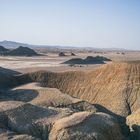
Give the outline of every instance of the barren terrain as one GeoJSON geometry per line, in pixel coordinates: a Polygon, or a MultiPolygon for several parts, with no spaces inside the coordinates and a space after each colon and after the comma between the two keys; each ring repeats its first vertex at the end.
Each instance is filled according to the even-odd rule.
{"type": "Polygon", "coordinates": [[[100,66],[102,64],[91,65],[80,67],[71,67],[65,64],[60,64],[72,58],[85,58],[88,56],[103,56],[109,58],[114,61],[129,61],[140,60],[140,52],[125,52],[125,54],[123,54],[120,52],[111,52],[97,53],[79,52],[81,53],[76,53],[76,56],[70,56],[60,57],[59,58],[58,53],[49,53],[45,54],[45,56],[24,57],[10,56],[1,56],[0,59],[0,66],[2,67],[11,69],[16,70],[23,73],[40,70],[47,70],[57,72],[73,70],[80,70],[89,71],[100,66]]]}
{"type": "Polygon", "coordinates": [[[140,52],[125,52],[125,54],[113,52],[107,52],[105,53],[77,53],[76,56],[67,56],[61,57],[56,53],[49,53],[43,56],[25,57],[21,57],[1,56],[0,61],[0,137],[3,140],[7,139],[16,140],[74,140],[131,140],[135,139],[139,140],[140,134],[139,124],[140,124],[139,118],[140,116],[139,110],[140,106],[140,52]],[[62,63],[72,58],[85,58],[88,56],[97,56],[97,55],[106,57],[112,60],[101,64],[73,65],[64,64],[62,63]]]}

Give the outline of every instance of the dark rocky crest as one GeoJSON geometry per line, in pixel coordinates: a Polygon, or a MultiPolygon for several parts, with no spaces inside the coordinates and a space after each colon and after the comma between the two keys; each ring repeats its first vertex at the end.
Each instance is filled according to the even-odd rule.
{"type": "Polygon", "coordinates": [[[71,56],[76,56],[76,54],[72,52],[71,51],[71,56]]]}
{"type": "Polygon", "coordinates": [[[88,56],[88,57],[84,59],[80,58],[73,58],[63,63],[66,64],[84,64],[82,65],[87,64],[104,64],[104,61],[111,61],[111,60],[105,57],[99,56],[94,57],[90,56],[88,56]]]}
{"type": "Polygon", "coordinates": [[[60,56],[66,56],[64,52],[60,52],[59,55],[60,56]]]}
{"type": "Polygon", "coordinates": [[[0,55],[6,55],[8,53],[9,49],[4,48],[6,47],[0,46],[0,55]]]}
{"type": "Polygon", "coordinates": [[[34,50],[27,47],[19,46],[19,47],[15,49],[10,51],[8,54],[8,55],[15,56],[37,56],[38,55],[34,50]]]}

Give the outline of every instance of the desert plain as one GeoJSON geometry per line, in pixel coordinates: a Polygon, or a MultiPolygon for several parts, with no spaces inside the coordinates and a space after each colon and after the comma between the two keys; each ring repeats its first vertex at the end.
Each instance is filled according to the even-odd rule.
{"type": "Polygon", "coordinates": [[[0,66],[2,67],[11,69],[16,70],[23,73],[35,71],[40,70],[45,70],[57,72],[69,71],[74,70],[87,71],[91,71],[96,68],[100,66],[101,66],[101,64],[83,65],[83,67],[70,67],[70,66],[66,64],[61,64],[64,62],[70,59],[75,58],[85,58],[88,56],[94,56],[92,57],[99,56],[103,56],[109,58],[114,62],[119,62],[132,61],[136,61],[140,60],[140,51],[126,51],[123,55],[121,51],[119,52],[113,51],[115,52],[106,51],[108,52],[97,52],[99,53],[93,52],[75,52],[76,56],[70,56],[68,51],[68,56],[62,57],[58,56],[58,53],[51,53],[53,52],[48,53],[44,53],[44,56],[35,56],[31,57],[21,56],[0,56],[0,66]]]}
{"type": "Polygon", "coordinates": [[[66,52],[64,56],[60,56],[58,52],[53,52],[41,53],[41,55],[35,56],[8,56],[10,55],[0,56],[0,139],[5,140],[9,139],[12,140],[129,140],[140,139],[140,80],[140,51],[111,51],[99,52],[91,51],[89,52],[85,51],[75,52],[71,50],[76,55],[70,55],[72,52],[66,52]]]}

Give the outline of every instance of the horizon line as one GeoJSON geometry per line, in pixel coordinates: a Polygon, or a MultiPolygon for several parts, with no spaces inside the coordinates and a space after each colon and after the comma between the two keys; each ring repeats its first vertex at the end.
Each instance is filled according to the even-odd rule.
{"type": "Polygon", "coordinates": [[[85,49],[83,48],[97,49],[111,49],[118,50],[133,51],[140,51],[140,49],[134,49],[124,48],[110,47],[95,47],[91,46],[93,47],[89,46],[88,47],[82,46],[78,46],[74,45],[76,46],[72,45],[74,46],[68,45],[62,45],[58,44],[60,45],[56,44],[55,45],[51,44],[53,45],[45,44],[36,44],[32,43],[34,44],[30,43],[27,43],[18,41],[10,40],[1,40],[0,43],[4,42],[8,42],[17,43],[23,44],[31,46],[35,46],[40,47],[38,46],[42,47],[46,47],[44,46],[48,47],[46,46],[55,47],[62,47],[69,48],[67,47],[72,48],[78,48],[85,49]]]}

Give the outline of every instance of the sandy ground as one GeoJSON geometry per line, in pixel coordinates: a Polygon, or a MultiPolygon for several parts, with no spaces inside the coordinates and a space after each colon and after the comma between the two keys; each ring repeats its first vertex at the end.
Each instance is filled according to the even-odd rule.
{"type": "Polygon", "coordinates": [[[84,58],[88,56],[96,56],[98,55],[107,57],[113,60],[114,61],[129,61],[140,60],[140,52],[125,52],[125,54],[119,54],[115,52],[108,52],[104,53],[78,53],[77,56],[72,56],[60,57],[56,54],[47,54],[47,56],[29,57],[12,57],[4,56],[6,57],[1,56],[0,59],[0,67],[8,68],[11,69],[16,70],[23,73],[35,71],[40,70],[45,70],[57,72],[75,70],[89,71],[99,67],[101,65],[86,65],[82,67],[71,67],[65,64],[60,64],[63,62],[72,58],[84,58]]]}

